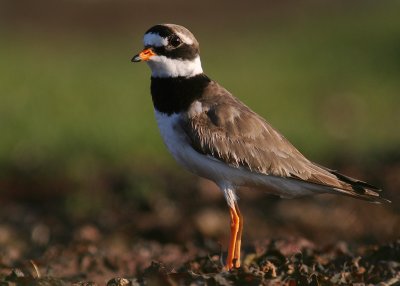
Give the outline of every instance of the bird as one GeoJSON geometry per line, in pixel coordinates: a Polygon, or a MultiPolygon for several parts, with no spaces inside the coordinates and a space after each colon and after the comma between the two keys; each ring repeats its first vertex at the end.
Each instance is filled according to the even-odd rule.
{"type": "Polygon", "coordinates": [[[241,241],[244,220],[238,205],[237,189],[242,188],[260,190],[286,198],[292,198],[324,193],[344,195],[376,203],[386,203],[390,201],[380,196],[381,189],[363,181],[345,175],[315,163],[308,159],[263,118],[252,110],[222,86],[207,76],[203,71],[200,57],[199,42],[187,28],[174,24],[156,24],[146,31],[143,38],[144,49],[132,58],[131,62],[146,62],[151,70],[151,94],[157,124],[165,145],[176,161],[190,172],[215,182],[224,194],[230,212],[230,236],[225,268],[229,270],[240,267],[241,241]]]}

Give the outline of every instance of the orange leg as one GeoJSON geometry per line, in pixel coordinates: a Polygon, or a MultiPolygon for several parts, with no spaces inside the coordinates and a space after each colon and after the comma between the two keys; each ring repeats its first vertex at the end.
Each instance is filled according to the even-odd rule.
{"type": "Polygon", "coordinates": [[[235,205],[236,212],[239,218],[239,226],[237,234],[235,247],[234,258],[233,263],[234,261],[234,266],[235,268],[239,268],[240,267],[241,249],[241,240],[243,228],[243,217],[241,213],[237,204],[236,202],[235,205]]]}
{"type": "Polygon", "coordinates": [[[230,207],[231,225],[231,234],[226,265],[226,269],[229,270],[234,267],[236,268],[240,267],[240,257],[241,237],[243,224],[242,221],[242,217],[238,207],[236,203],[234,208],[230,207]]]}

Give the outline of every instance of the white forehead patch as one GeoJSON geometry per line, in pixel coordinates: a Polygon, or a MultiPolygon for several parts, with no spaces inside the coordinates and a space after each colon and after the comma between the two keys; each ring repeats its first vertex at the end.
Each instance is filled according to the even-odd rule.
{"type": "Polygon", "coordinates": [[[168,45],[168,39],[166,38],[164,38],[159,35],[155,33],[148,33],[144,35],[144,39],[143,40],[144,46],[153,46],[157,47],[166,46],[168,45]]]}

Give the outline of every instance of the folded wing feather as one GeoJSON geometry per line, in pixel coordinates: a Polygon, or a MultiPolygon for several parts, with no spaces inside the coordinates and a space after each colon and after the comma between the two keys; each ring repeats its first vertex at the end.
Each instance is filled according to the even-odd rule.
{"type": "Polygon", "coordinates": [[[283,177],[329,187],[339,193],[372,201],[383,201],[376,192],[380,189],[366,183],[343,175],[313,163],[306,158],[283,136],[274,129],[262,118],[216,83],[212,82],[205,91],[204,96],[197,102],[193,104],[193,110],[189,110],[188,115],[182,122],[182,126],[190,140],[192,147],[200,153],[212,156],[235,168],[243,167],[262,174],[283,177]]]}

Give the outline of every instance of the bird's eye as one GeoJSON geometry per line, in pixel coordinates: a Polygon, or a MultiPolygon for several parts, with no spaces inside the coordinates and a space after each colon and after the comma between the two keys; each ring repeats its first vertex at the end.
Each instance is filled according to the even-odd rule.
{"type": "Polygon", "coordinates": [[[180,38],[176,36],[173,36],[171,37],[169,42],[171,46],[175,47],[175,48],[179,46],[182,42],[180,38]]]}

